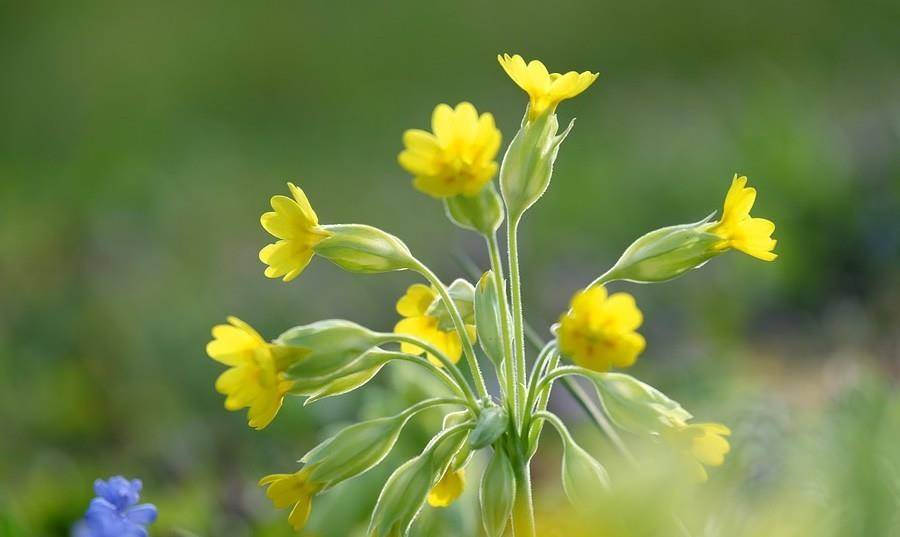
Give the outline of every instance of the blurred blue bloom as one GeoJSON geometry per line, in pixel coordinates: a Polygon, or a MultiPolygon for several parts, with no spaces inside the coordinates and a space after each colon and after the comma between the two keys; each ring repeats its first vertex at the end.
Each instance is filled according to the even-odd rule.
{"type": "Polygon", "coordinates": [[[72,537],[148,537],[146,526],[154,522],[157,516],[157,508],[151,504],[138,504],[142,483],[139,479],[128,480],[121,476],[115,476],[106,481],[98,479],[94,484],[95,497],[91,502],[83,519],[74,528],[72,537]]]}

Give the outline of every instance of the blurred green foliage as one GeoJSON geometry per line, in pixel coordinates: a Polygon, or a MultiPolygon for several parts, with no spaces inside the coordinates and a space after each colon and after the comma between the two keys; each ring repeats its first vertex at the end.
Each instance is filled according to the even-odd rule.
{"type": "MultiPolygon", "coordinates": [[[[524,223],[523,264],[530,323],[546,327],[576,290],[608,267],[631,240],[653,228],[696,220],[718,208],[733,172],[745,173],[760,192],[756,213],[776,221],[781,258],[769,265],[733,253],[669,285],[631,288],[645,312],[649,347],[634,372],[686,404],[700,417],[734,425],[734,453],[699,497],[625,478],[619,502],[654,490],[679,510],[694,535],[896,535],[899,491],[897,374],[900,339],[900,4],[894,1],[804,0],[793,2],[454,2],[135,3],[92,0],[83,2],[9,2],[0,7],[0,413],[0,537],[62,535],[86,507],[93,478],[118,473],[145,478],[145,498],[161,507],[156,535],[290,535],[283,513],[275,513],[254,484],[259,475],[293,469],[293,461],[339,423],[401,407],[418,396],[402,365],[379,380],[383,388],[302,408],[290,403],[273,426],[260,433],[248,430],[242,416],[225,412],[211,385],[220,368],[203,356],[209,328],[233,312],[271,336],[290,326],[326,317],[347,318],[384,331],[396,322],[393,303],[411,281],[403,274],[354,278],[318,260],[291,286],[265,279],[255,253],[267,240],[257,221],[269,198],[292,179],[305,188],[324,223],[366,222],[395,233],[445,278],[464,273],[452,257],[460,253],[484,265],[477,237],[453,231],[436,202],[415,192],[395,162],[403,129],[425,126],[434,103],[468,101],[495,114],[508,142],[526,101],[497,66],[494,55],[504,51],[543,59],[553,70],[596,69],[602,77],[586,94],[561,106],[561,119],[580,118],[560,155],[551,190],[524,223]]],[[[382,481],[399,458],[317,500],[309,535],[344,536],[363,526],[382,481]]],[[[420,535],[473,535],[472,490],[459,508],[425,515],[420,535]]],[[[556,459],[539,460],[539,502],[549,509],[558,490],[556,459]]],[[[397,451],[412,454],[435,425],[421,419],[397,451]]],[[[557,410],[581,417],[565,396],[556,397],[557,410]]],[[[645,518],[652,502],[633,501],[645,518]]]]}

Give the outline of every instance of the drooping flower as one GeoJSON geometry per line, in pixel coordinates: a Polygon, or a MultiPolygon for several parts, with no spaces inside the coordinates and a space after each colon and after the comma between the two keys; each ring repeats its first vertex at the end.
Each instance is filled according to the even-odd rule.
{"type": "Polygon", "coordinates": [[[503,54],[498,56],[498,60],[502,67],[511,79],[529,95],[530,101],[529,117],[532,121],[546,112],[553,113],[560,102],[576,96],[588,88],[597,78],[600,74],[587,71],[579,73],[574,71],[570,71],[564,74],[556,73],[549,73],[545,65],[538,60],[533,60],[527,63],[520,55],[503,54]]]}
{"type": "Polygon", "coordinates": [[[114,476],[105,481],[99,479],[94,482],[95,497],[91,502],[83,519],[76,526],[73,532],[74,537],[147,537],[148,533],[146,527],[156,520],[157,510],[153,504],[138,504],[143,483],[137,479],[128,480],[121,476],[114,476]]]}
{"type": "Polygon", "coordinates": [[[756,198],[756,188],[746,187],[747,177],[735,174],[724,203],[722,218],[715,226],[711,228],[711,232],[721,237],[722,241],[715,247],[720,250],[731,248],[739,250],[752,256],[765,261],[772,261],[778,257],[773,251],[778,241],[770,237],[775,229],[775,225],[772,221],[761,218],[754,218],[749,215],[756,198]]]}
{"type": "Polygon", "coordinates": [[[456,470],[448,469],[438,482],[431,489],[427,497],[428,504],[433,507],[447,507],[457,500],[464,490],[465,484],[465,473],[463,469],[456,470]]]}
{"type": "MultiPolygon", "coordinates": [[[[429,308],[437,297],[437,291],[425,284],[414,284],[408,288],[407,292],[399,299],[396,305],[397,312],[404,317],[395,325],[394,332],[400,334],[405,334],[417,337],[429,343],[445,354],[451,362],[455,363],[460,359],[462,352],[462,343],[458,333],[454,330],[452,326],[442,327],[439,317],[429,315],[429,308]]],[[[426,351],[415,344],[404,342],[400,345],[402,352],[419,355],[426,351]]],[[[470,340],[474,341],[476,337],[475,325],[466,324],[466,329],[470,340]]],[[[437,366],[443,365],[436,357],[428,353],[428,359],[437,366]]]]}
{"type": "Polygon", "coordinates": [[[312,505],[312,497],[322,489],[323,485],[309,479],[310,470],[308,466],[304,468],[292,474],[274,474],[263,477],[259,482],[259,486],[267,486],[266,495],[273,503],[276,508],[280,509],[292,507],[288,519],[293,528],[299,532],[306,524],[310,514],[312,505]]]}
{"type": "Polygon", "coordinates": [[[285,395],[293,385],[292,381],[286,379],[284,372],[288,367],[307,353],[306,349],[273,344],[264,340],[260,334],[246,323],[233,316],[228,318],[229,324],[216,325],[212,330],[213,340],[207,344],[206,351],[211,358],[230,367],[217,378],[216,390],[227,396],[224,407],[232,412],[249,406],[248,417],[249,425],[256,429],[263,429],[273,420],[281,406],[285,395]]]}
{"type": "Polygon", "coordinates": [[[662,435],[664,439],[681,453],[693,477],[699,481],[706,481],[708,476],[705,466],[719,466],[723,464],[725,456],[730,450],[730,444],[725,437],[730,435],[731,431],[727,426],[717,423],[707,423],[687,424],[677,424],[663,431],[662,435]]]}
{"type": "Polygon", "coordinates": [[[303,191],[292,183],[287,183],[294,199],[281,195],[273,196],[270,201],[273,211],[264,213],[260,219],[262,227],[279,240],[262,248],[259,253],[259,259],[267,265],[265,275],[270,278],[282,277],[285,282],[292,280],[298,276],[307,266],[314,254],[314,246],[331,234],[319,226],[317,216],[303,191]]]}
{"type": "Polygon", "coordinates": [[[570,310],[561,316],[558,334],[560,351],[580,366],[596,371],[606,371],[614,367],[624,368],[633,364],[646,345],[644,338],[635,331],[643,322],[642,312],[637,307],[633,297],[627,293],[618,293],[608,296],[604,287],[598,286],[575,294],[571,302],[570,310]]]}
{"type": "Polygon", "coordinates": [[[463,102],[452,108],[444,103],[436,106],[432,115],[432,132],[416,129],[407,130],[403,136],[404,149],[398,156],[399,164],[414,176],[413,184],[415,188],[435,198],[445,198],[459,195],[476,196],[496,173],[498,166],[495,160],[501,142],[501,133],[496,127],[492,114],[484,113],[480,115],[471,103],[463,102]]]}

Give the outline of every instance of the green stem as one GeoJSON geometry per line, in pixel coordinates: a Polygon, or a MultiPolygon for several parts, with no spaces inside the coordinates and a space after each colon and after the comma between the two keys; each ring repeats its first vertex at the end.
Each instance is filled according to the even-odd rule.
{"type": "MultiPolygon", "coordinates": [[[[532,412],[534,401],[536,394],[536,385],[541,377],[543,366],[548,357],[555,354],[558,362],[558,354],[554,352],[556,348],[555,341],[552,341],[543,347],[533,365],[528,388],[525,408],[528,413],[532,412]]],[[[553,365],[549,368],[551,369],[556,366],[553,365]]]]}
{"type": "Polygon", "coordinates": [[[527,460],[521,460],[522,456],[518,456],[514,468],[514,472],[516,484],[516,494],[513,511],[513,532],[515,537],[535,537],[536,533],[530,470],[529,464],[527,460]]]}
{"type": "Polygon", "coordinates": [[[474,348],[466,330],[464,323],[458,309],[449,294],[446,287],[436,275],[422,263],[416,260],[415,270],[428,280],[437,290],[441,297],[450,315],[462,343],[463,349],[465,355],[479,394],[483,398],[489,397],[489,393],[486,386],[483,375],[478,364],[474,348]]]}
{"type": "Polygon", "coordinates": [[[497,289],[501,318],[501,336],[503,340],[503,354],[506,398],[509,403],[509,408],[512,416],[516,416],[518,405],[516,385],[516,374],[513,361],[514,360],[513,345],[510,330],[509,306],[507,300],[507,291],[503,275],[504,275],[497,235],[494,233],[487,237],[495,288],[497,289]]]}
{"type": "Polygon", "coordinates": [[[519,269],[517,232],[520,218],[510,216],[508,223],[508,248],[511,296],[514,333],[515,362],[517,379],[516,388],[519,406],[518,423],[520,430],[524,422],[525,410],[524,406],[525,402],[524,386],[527,381],[525,369],[524,324],[520,274],[519,269]]]}
{"type": "MultiPolygon", "coordinates": [[[[395,354],[393,359],[415,364],[425,368],[436,374],[441,381],[452,391],[466,400],[466,405],[477,411],[478,407],[471,388],[466,385],[464,389],[459,383],[459,380],[450,374],[443,368],[434,364],[429,360],[423,357],[400,352],[395,354]]],[[[461,377],[464,381],[464,377],[461,377]]]]}
{"type": "Polygon", "coordinates": [[[436,406],[454,404],[468,406],[465,400],[458,398],[431,398],[419,402],[403,410],[399,415],[404,416],[408,418],[419,412],[423,411],[431,407],[436,406]]]}
{"type": "MultiPolygon", "coordinates": [[[[474,408],[478,408],[475,395],[465,377],[456,365],[441,351],[426,341],[411,335],[395,333],[380,334],[379,343],[396,342],[403,342],[411,344],[421,348],[426,352],[434,356],[450,374],[463,392],[464,397],[469,401],[474,408]]],[[[423,359],[423,361],[433,366],[427,359],[423,359]]]]}

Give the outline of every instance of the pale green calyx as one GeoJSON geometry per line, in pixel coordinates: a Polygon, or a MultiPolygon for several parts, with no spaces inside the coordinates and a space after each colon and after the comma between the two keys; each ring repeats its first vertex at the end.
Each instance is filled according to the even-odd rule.
{"type": "Polygon", "coordinates": [[[653,387],[626,374],[618,373],[592,373],[589,376],[596,388],[603,406],[612,421],[621,428],[636,434],[657,434],[661,431],[674,425],[685,422],[692,417],[681,405],[653,387]]]}
{"type": "Polygon", "coordinates": [[[407,246],[397,237],[371,226],[355,224],[340,224],[320,226],[331,235],[314,246],[315,253],[329,260],[348,271],[360,273],[377,273],[409,269],[415,268],[416,263],[407,246]]]}
{"type": "Polygon", "coordinates": [[[516,486],[514,470],[506,452],[502,449],[495,449],[491,459],[484,471],[479,492],[479,499],[481,507],[482,523],[487,537],[502,537],[511,517],[516,493],[516,486]]]}
{"type": "Polygon", "coordinates": [[[281,334],[274,342],[280,344],[309,349],[311,353],[295,363],[288,371],[289,376],[295,378],[319,377],[333,373],[344,367],[378,344],[379,335],[353,322],[342,320],[325,320],[292,328],[281,334]]]}
{"type": "Polygon", "coordinates": [[[446,214],[453,223],[464,229],[475,231],[484,235],[489,235],[498,229],[504,218],[504,212],[501,199],[492,182],[487,185],[475,196],[458,195],[444,199],[446,214]]]}
{"type": "Polygon", "coordinates": [[[500,366],[503,358],[503,346],[501,325],[502,317],[500,306],[500,300],[494,276],[492,271],[488,271],[481,278],[476,287],[474,301],[475,322],[478,336],[478,342],[490,360],[501,370],[500,366]]]}
{"type": "Polygon", "coordinates": [[[509,426],[509,415],[504,407],[496,406],[489,406],[482,411],[477,418],[475,426],[469,436],[469,445],[474,449],[480,449],[492,444],[506,431],[509,426]]]}

